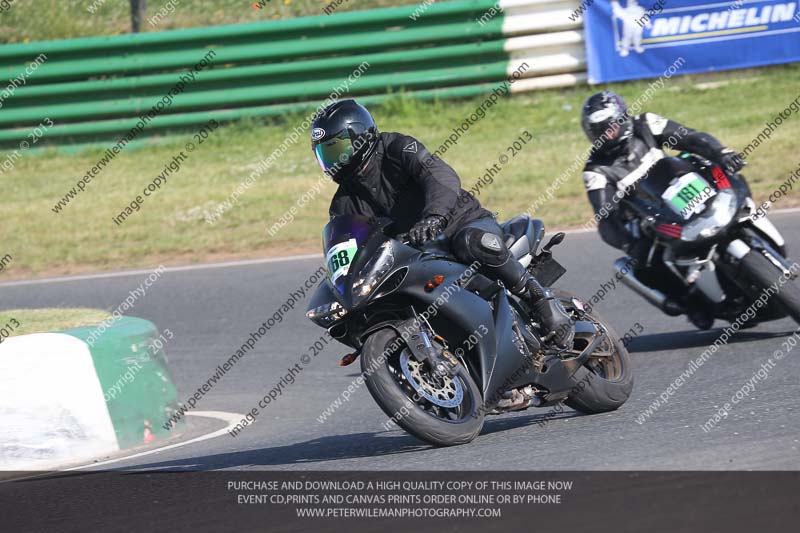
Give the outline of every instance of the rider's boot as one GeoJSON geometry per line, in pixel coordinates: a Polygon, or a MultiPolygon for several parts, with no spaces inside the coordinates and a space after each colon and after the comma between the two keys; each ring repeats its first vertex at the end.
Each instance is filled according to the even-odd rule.
{"type": "Polygon", "coordinates": [[[545,339],[550,340],[560,349],[567,349],[572,347],[574,336],[574,323],[560,301],[554,297],[551,291],[542,287],[536,279],[529,275],[526,283],[525,292],[519,295],[527,301],[541,321],[542,326],[544,330],[550,332],[545,339]]]}
{"type": "Polygon", "coordinates": [[[561,303],[549,290],[544,288],[518,261],[512,260],[503,265],[504,274],[501,278],[512,293],[518,296],[526,302],[541,322],[543,330],[549,333],[544,338],[552,343],[561,350],[571,348],[574,337],[574,324],[570,316],[566,311],[561,303]],[[507,283],[511,280],[516,280],[512,283],[507,283]]]}

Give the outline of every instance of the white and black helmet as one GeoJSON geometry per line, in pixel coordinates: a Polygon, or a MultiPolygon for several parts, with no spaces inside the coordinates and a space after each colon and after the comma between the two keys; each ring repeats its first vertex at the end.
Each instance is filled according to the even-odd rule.
{"type": "Polygon", "coordinates": [[[611,91],[607,90],[588,97],[582,108],[582,127],[589,140],[594,144],[600,142],[598,149],[608,153],[621,153],[626,150],[633,133],[633,123],[628,111],[628,107],[623,98],[611,91]]]}

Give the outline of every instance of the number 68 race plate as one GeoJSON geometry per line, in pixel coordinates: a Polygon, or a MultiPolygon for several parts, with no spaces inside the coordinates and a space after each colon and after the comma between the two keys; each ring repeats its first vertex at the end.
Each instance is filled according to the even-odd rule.
{"type": "Polygon", "coordinates": [[[326,257],[326,263],[331,281],[335,282],[338,278],[347,274],[353,258],[358,248],[355,238],[334,245],[328,251],[326,257]]]}

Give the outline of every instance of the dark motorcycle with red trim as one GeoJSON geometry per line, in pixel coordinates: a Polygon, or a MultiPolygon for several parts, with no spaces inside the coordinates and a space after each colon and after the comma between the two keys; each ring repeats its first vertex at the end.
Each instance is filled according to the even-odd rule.
{"type": "MultiPolygon", "coordinates": [[[[390,222],[349,215],[332,218],[324,230],[323,240],[329,277],[314,293],[306,316],[316,324],[329,330],[332,337],[356,350],[339,363],[346,366],[360,356],[362,375],[371,394],[390,420],[421,440],[442,447],[470,442],[481,432],[485,416],[564,403],[585,414],[615,410],[628,399],[633,385],[630,357],[620,338],[596,312],[588,312],[580,300],[565,291],[554,291],[574,321],[576,336],[572,346],[564,352],[550,349],[545,339],[548,332],[542,330],[523,301],[513,296],[502,284],[477,273],[477,265],[464,266],[451,255],[443,239],[434,240],[417,248],[389,235],[390,222]]],[[[553,257],[551,248],[564,240],[564,233],[555,234],[540,250],[545,228],[541,221],[521,216],[502,224],[510,251],[543,285],[550,286],[566,271],[553,257]]]]}
{"type": "Polygon", "coordinates": [[[685,313],[699,329],[710,329],[717,318],[733,322],[744,313],[748,313],[747,326],[788,316],[800,322],[800,289],[795,282],[798,266],[788,259],[784,239],[772,223],[758,211],[746,183],[735,175],[729,175],[718,165],[692,154],[684,153],[677,157],[667,157],[658,161],[621,202],[629,230],[632,234],[652,237],[652,245],[643,264],[631,263],[631,258],[620,258],[613,266],[624,283],[667,314],[675,317],[685,313]]]}

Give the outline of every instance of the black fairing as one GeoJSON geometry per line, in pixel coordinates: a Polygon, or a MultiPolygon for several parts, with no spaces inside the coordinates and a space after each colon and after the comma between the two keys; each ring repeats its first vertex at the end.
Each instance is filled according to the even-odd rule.
{"type": "MultiPolygon", "coordinates": [[[[309,305],[310,310],[337,300],[349,313],[334,326],[347,331],[346,338],[336,338],[359,349],[366,338],[376,330],[388,327],[397,328],[396,324],[410,317],[398,315],[413,307],[417,314],[427,313],[434,331],[446,339],[452,350],[462,345],[464,340],[483,326],[488,330],[464,354],[466,364],[483,392],[485,400],[491,401],[498,390],[517,384],[538,383],[555,395],[567,391],[572,385],[569,377],[576,371],[563,362],[554,362],[545,376],[532,368],[520,375],[519,368],[530,368],[530,355],[523,352],[515,342],[514,325],[518,317],[505,290],[499,288],[486,295],[474,287],[492,287],[495,283],[449,257],[439,244],[431,244],[420,250],[384,236],[379,226],[358,236],[346,229],[346,224],[335,220],[330,223],[337,226],[340,236],[329,239],[330,232],[326,231],[326,249],[338,240],[356,238],[360,244],[342,284],[343,292],[335,288],[330,280],[317,289],[309,305]],[[353,306],[352,285],[355,278],[381,245],[388,242],[394,256],[394,263],[370,295],[357,305],[353,306]],[[435,289],[425,284],[441,275],[441,282],[435,289]],[[375,318],[391,315],[389,311],[399,313],[396,318],[375,318]],[[389,282],[395,279],[403,279],[396,287],[389,282]]],[[[544,234],[543,223],[525,218],[524,223],[517,226],[530,241],[529,249],[537,248],[544,234]]]]}
{"type": "MultiPolygon", "coordinates": [[[[777,244],[773,237],[761,229],[750,218],[751,211],[746,204],[751,195],[746,183],[739,175],[726,173],[715,163],[693,154],[684,153],[677,157],[670,157],[660,160],[637,185],[632,199],[626,201],[642,219],[651,216],[655,221],[655,236],[676,260],[696,261],[711,256],[719,286],[725,297],[722,301],[710,298],[697,286],[689,286],[683,276],[688,275],[688,269],[678,264],[678,273],[670,269],[655,255],[653,276],[665,275],[665,283],[670,283],[673,297],[682,298],[688,309],[702,312],[714,317],[732,321],[742,313],[758,294],[751,286],[748,279],[740,277],[740,262],[726,251],[732,241],[741,240],[755,250],[764,250],[780,261],[787,256],[785,248],[777,244]],[[686,231],[692,224],[711,219],[715,213],[711,202],[701,211],[684,220],[663,203],[661,194],[673,179],[689,172],[697,172],[719,193],[726,189],[734,193],[736,200],[735,214],[727,224],[718,227],[712,235],[703,236],[696,232],[687,238],[686,231]],[[674,230],[658,231],[665,225],[680,227],[679,231],[674,230]],[[712,254],[716,245],[716,253],[712,254]]],[[[758,311],[758,320],[768,320],[786,315],[784,311],[769,305],[758,311]]]]}
{"type": "Polygon", "coordinates": [[[642,201],[650,215],[655,217],[660,223],[669,223],[684,224],[688,221],[670,209],[661,195],[670,185],[671,180],[692,172],[696,172],[694,165],[683,159],[672,157],[667,157],[660,160],[652,166],[648,172],[635,186],[635,197],[642,201]]]}
{"type": "Polygon", "coordinates": [[[319,285],[311,296],[307,310],[312,310],[337,300],[337,298],[332,289],[331,285],[327,282],[324,282],[319,285]]]}
{"type": "Polygon", "coordinates": [[[682,240],[683,228],[688,225],[713,216],[714,210],[714,199],[708,199],[700,212],[693,212],[686,219],[672,209],[661,196],[674,179],[690,173],[695,173],[705,180],[716,196],[722,189],[728,189],[735,194],[737,203],[736,212],[741,210],[749,194],[747,186],[742,180],[727,175],[717,166],[711,162],[690,154],[682,154],[681,157],[667,157],[658,161],[636,185],[633,193],[625,202],[641,219],[649,219],[654,222],[657,236],[667,245],[673,248],[678,255],[698,255],[716,242],[728,240],[731,227],[739,225],[739,218],[735,215],[726,227],[707,237],[698,235],[688,240],[682,240]],[[666,226],[671,226],[678,230],[661,231],[666,226]]]}

